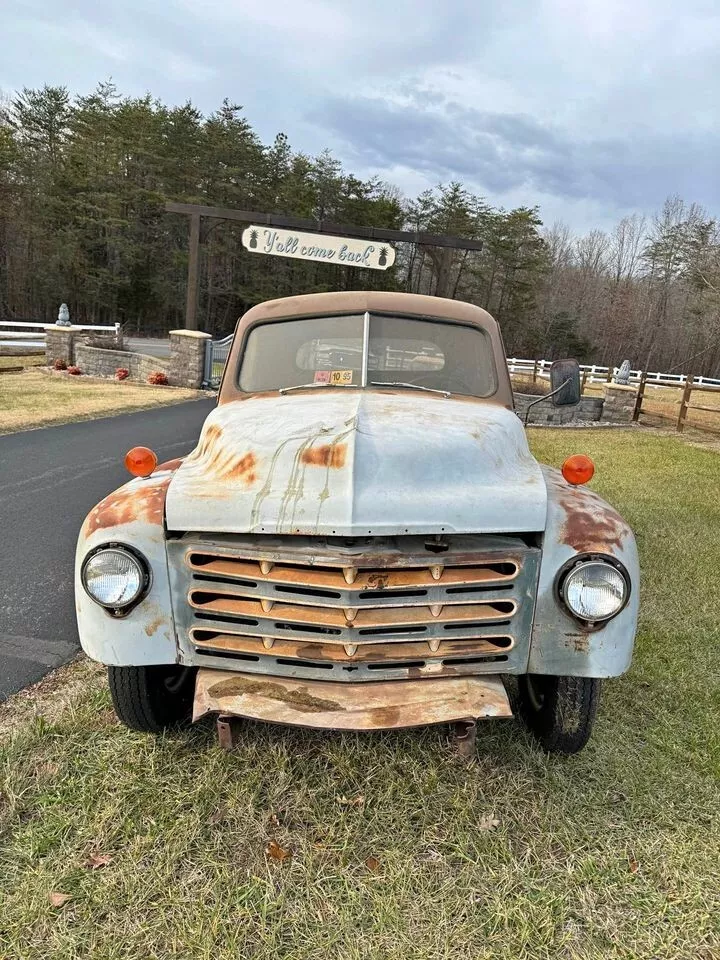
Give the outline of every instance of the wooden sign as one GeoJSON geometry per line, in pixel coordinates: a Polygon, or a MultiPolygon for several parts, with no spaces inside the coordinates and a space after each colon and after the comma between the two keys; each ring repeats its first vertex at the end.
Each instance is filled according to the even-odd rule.
{"type": "Polygon", "coordinates": [[[251,225],[242,232],[242,245],[249,251],[262,254],[374,269],[384,270],[392,266],[395,260],[395,250],[388,244],[377,241],[300,232],[251,225]]]}

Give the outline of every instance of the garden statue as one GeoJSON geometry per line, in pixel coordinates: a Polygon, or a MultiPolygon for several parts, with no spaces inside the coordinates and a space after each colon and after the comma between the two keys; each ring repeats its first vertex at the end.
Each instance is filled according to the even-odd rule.
{"type": "Polygon", "coordinates": [[[615,378],[616,384],[628,385],[630,377],[630,361],[626,359],[622,363],[615,378]]]}

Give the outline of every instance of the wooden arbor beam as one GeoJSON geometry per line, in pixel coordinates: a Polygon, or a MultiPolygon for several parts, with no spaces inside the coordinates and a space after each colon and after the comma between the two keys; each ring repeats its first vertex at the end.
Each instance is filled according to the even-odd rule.
{"type": "Polygon", "coordinates": [[[186,312],[186,329],[197,329],[197,310],[199,283],[200,224],[202,216],[218,220],[231,220],[326,234],[378,240],[411,243],[431,247],[479,251],[483,249],[483,242],[479,240],[414,231],[404,231],[382,228],[342,224],[268,213],[175,202],[166,202],[165,207],[166,212],[186,215],[190,217],[189,255],[186,312]]]}

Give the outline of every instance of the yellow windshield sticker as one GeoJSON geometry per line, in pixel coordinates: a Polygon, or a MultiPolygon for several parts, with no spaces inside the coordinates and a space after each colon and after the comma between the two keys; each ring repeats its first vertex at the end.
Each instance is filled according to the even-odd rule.
{"type": "Polygon", "coordinates": [[[354,370],[317,370],[314,374],[314,383],[326,383],[332,385],[351,385],[353,381],[354,370]]]}

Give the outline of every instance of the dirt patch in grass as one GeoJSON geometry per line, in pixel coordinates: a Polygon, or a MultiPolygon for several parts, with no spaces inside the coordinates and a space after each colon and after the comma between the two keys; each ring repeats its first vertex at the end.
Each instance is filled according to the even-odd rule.
{"type": "Polygon", "coordinates": [[[454,757],[447,727],[367,734],[308,731],[248,722],[241,728],[239,747],[230,755],[218,749],[211,722],[158,739],[133,733],[115,722],[102,670],[83,662],[66,669],[75,692],[65,697],[62,685],[40,687],[33,708],[11,703],[12,725],[0,728],[0,958],[153,958],[341,960],[556,960],[638,959],[707,960],[719,956],[720,738],[717,533],[720,523],[720,458],[715,451],[636,431],[529,431],[538,457],[557,466],[571,453],[587,452],[598,467],[592,486],[617,506],[636,529],[643,571],[641,624],[633,666],[628,676],[605,683],[596,733],[585,752],[573,759],[544,756],[516,721],[486,721],[479,726],[477,758],[467,766],[454,757]]]}
{"type": "Polygon", "coordinates": [[[199,397],[198,391],[164,387],[153,388],[138,384],[73,377],[66,374],[52,374],[44,370],[29,369],[20,374],[0,374],[0,434],[26,429],[155,407],[199,397]]]}

